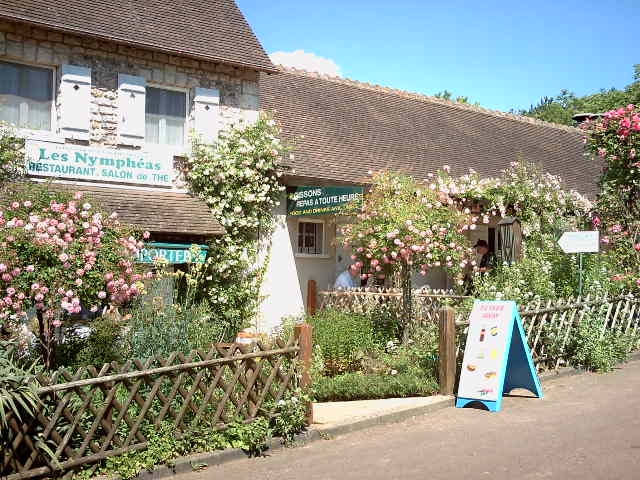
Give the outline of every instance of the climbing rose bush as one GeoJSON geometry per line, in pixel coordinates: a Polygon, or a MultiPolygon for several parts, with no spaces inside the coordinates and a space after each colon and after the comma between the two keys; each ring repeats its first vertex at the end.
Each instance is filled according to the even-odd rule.
{"type": "Polygon", "coordinates": [[[17,136],[14,130],[7,124],[0,122],[0,184],[4,184],[24,176],[26,168],[25,167],[26,163],[24,157],[24,139],[17,136]]]}
{"type": "Polygon", "coordinates": [[[519,159],[509,164],[498,177],[484,178],[472,169],[465,175],[458,177],[451,176],[447,168],[440,169],[432,178],[434,188],[454,197],[461,207],[477,204],[481,209],[480,216],[482,224],[489,224],[492,217],[516,216],[522,223],[524,236],[528,236],[531,232],[550,233],[561,228],[567,228],[566,222],[573,222],[573,227],[588,217],[593,206],[590,200],[575,190],[566,188],[560,177],[545,172],[537,165],[519,159]]]}
{"type": "Polygon", "coordinates": [[[210,304],[212,316],[228,323],[230,331],[234,332],[246,325],[256,314],[260,296],[259,292],[263,274],[263,267],[259,266],[259,238],[268,239],[274,224],[273,210],[279,205],[285,188],[279,181],[285,170],[281,161],[289,148],[280,141],[280,130],[275,121],[268,115],[263,113],[255,123],[241,123],[222,132],[214,145],[205,144],[196,138],[186,168],[185,177],[190,189],[209,205],[215,217],[225,228],[226,234],[210,243],[206,263],[194,269],[200,298],[205,300],[210,304]]]}
{"type": "Polygon", "coordinates": [[[472,254],[465,232],[476,228],[477,217],[471,216],[469,210],[463,212],[453,207],[454,200],[433,185],[421,185],[409,176],[386,172],[374,175],[372,187],[365,198],[361,213],[357,217],[358,221],[343,227],[344,245],[352,247],[354,264],[350,267],[355,271],[363,270],[361,274],[364,279],[372,277],[383,279],[389,274],[399,270],[416,271],[423,275],[433,268],[443,268],[453,275],[459,286],[463,284],[464,271],[468,265],[474,266],[475,262],[470,261],[472,254]]]}
{"type": "Polygon", "coordinates": [[[62,326],[71,314],[79,314],[83,307],[97,313],[105,305],[124,305],[141,293],[143,276],[135,271],[135,258],[143,242],[118,223],[117,214],[106,215],[80,194],[49,193],[45,187],[23,185],[14,191],[5,191],[2,198],[8,199],[0,209],[0,322],[6,329],[17,328],[27,317],[30,310],[34,309],[39,321],[42,345],[51,344],[53,328],[62,326]]]}
{"type": "Polygon", "coordinates": [[[612,269],[616,272],[611,276],[611,280],[633,290],[640,290],[640,109],[632,104],[605,113],[601,119],[585,122],[582,127],[585,133],[584,141],[591,153],[601,162],[602,170],[600,181],[601,191],[595,208],[596,212],[592,219],[592,226],[600,230],[602,243],[612,269]]]}

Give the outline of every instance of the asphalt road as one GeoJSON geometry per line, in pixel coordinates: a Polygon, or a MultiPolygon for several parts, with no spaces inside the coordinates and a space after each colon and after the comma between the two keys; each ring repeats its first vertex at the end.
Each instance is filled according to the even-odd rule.
{"type": "Polygon", "coordinates": [[[490,413],[482,410],[449,408],[399,423],[381,426],[279,452],[264,458],[240,460],[179,477],[180,480],[200,480],[211,479],[240,480],[254,479],[267,480],[395,479],[446,480],[503,479],[640,479],[640,361],[634,361],[609,374],[586,374],[556,379],[543,385],[545,396],[543,400],[514,396],[504,399],[502,413],[490,413]]]}

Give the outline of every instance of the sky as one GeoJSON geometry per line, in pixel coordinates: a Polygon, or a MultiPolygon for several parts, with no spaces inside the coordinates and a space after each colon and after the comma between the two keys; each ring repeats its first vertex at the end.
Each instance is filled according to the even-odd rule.
{"type": "Polygon", "coordinates": [[[544,96],[555,96],[564,88],[581,95],[597,92],[602,88],[622,88],[633,81],[633,65],[640,63],[640,42],[636,31],[640,22],[640,0],[540,0],[526,1],[472,0],[424,1],[414,0],[369,1],[357,0],[236,0],[265,49],[276,62],[428,95],[447,90],[456,96],[463,95],[485,107],[505,111],[528,107],[544,96]]]}

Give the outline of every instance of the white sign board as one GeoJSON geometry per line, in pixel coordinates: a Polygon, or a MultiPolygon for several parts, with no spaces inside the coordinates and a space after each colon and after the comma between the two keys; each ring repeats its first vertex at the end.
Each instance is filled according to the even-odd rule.
{"type": "Polygon", "coordinates": [[[173,155],[169,153],[107,148],[99,148],[77,145],[56,143],[43,141],[27,140],[25,145],[27,160],[27,173],[32,176],[61,178],[68,179],[137,184],[171,187],[174,179],[173,160],[173,155]]]}
{"type": "Polygon", "coordinates": [[[474,398],[484,400],[495,401],[502,395],[501,378],[504,372],[507,356],[506,351],[513,326],[513,302],[492,301],[476,302],[470,316],[470,321],[459,384],[458,397],[474,398]]]}
{"type": "Polygon", "coordinates": [[[558,242],[559,245],[564,253],[595,253],[599,252],[599,231],[578,231],[576,232],[564,232],[558,242]]]}

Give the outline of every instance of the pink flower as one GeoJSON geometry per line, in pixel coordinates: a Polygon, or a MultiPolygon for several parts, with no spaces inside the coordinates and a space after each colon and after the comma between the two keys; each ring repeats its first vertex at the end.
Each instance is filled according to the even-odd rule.
{"type": "Polygon", "coordinates": [[[52,322],[52,325],[57,328],[61,326],[62,324],[62,322],[58,319],[57,319],[52,322]]]}
{"type": "Polygon", "coordinates": [[[30,273],[34,272],[35,268],[34,265],[27,265],[25,268],[26,271],[30,273]]]}
{"type": "Polygon", "coordinates": [[[96,295],[101,299],[105,299],[107,295],[107,293],[103,291],[101,291],[96,295]]]}
{"type": "Polygon", "coordinates": [[[7,270],[7,266],[5,264],[1,263],[0,264],[0,273],[6,272],[7,270]]]}
{"type": "Polygon", "coordinates": [[[32,206],[32,202],[30,201],[25,201],[23,204],[24,207],[29,208],[32,206]]]}
{"type": "Polygon", "coordinates": [[[14,201],[14,202],[11,203],[11,208],[14,209],[18,209],[20,206],[19,202],[14,201]]]}
{"type": "Polygon", "coordinates": [[[90,311],[93,313],[97,312],[98,308],[98,306],[94,305],[92,307],[91,305],[90,311]]]}
{"type": "Polygon", "coordinates": [[[69,258],[68,254],[64,253],[63,253],[58,256],[58,257],[61,262],[67,262],[69,258]]]}
{"type": "Polygon", "coordinates": [[[74,283],[78,286],[81,286],[83,283],[82,279],[78,278],[77,278],[74,283]]]}
{"type": "Polygon", "coordinates": [[[74,195],[74,199],[77,200],[81,200],[83,196],[83,193],[81,192],[75,192],[74,195]]]}
{"type": "Polygon", "coordinates": [[[634,245],[634,249],[639,252],[640,252],[640,243],[638,243],[634,245]]]}
{"type": "Polygon", "coordinates": [[[105,281],[109,282],[110,281],[114,278],[113,273],[106,273],[104,276],[105,281]]]}
{"type": "Polygon", "coordinates": [[[143,234],[143,238],[145,239],[149,239],[150,237],[150,232],[148,231],[144,231],[143,234]]]}

